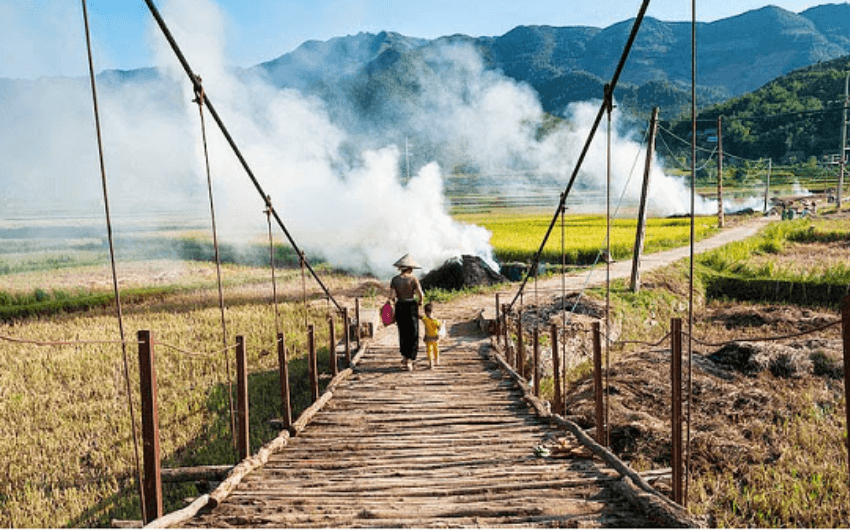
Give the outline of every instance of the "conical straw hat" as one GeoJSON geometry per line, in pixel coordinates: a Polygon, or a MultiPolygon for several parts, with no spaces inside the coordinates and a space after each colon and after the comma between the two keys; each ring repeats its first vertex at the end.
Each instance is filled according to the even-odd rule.
{"type": "Polygon", "coordinates": [[[400,268],[421,268],[419,264],[415,262],[409,254],[405,254],[405,255],[392,265],[395,267],[400,268]]]}

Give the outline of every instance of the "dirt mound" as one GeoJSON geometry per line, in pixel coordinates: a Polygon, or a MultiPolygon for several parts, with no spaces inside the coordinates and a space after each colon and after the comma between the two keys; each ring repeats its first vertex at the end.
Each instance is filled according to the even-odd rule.
{"type": "Polygon", "coordinates": [[[724,367],[752,376],[760,372],[768,370],[776,377],[797,378],[807,374],[812,374],[814,370],[814,365],[807,353],[792,347],[775,343],[746,343],[734,342],[724,346],[708,357],[714,362],[724,367]]]}
{"type": "Polygon", "coordinates": [[[451,259],[438,268],[431,271],[423,277],[420,283],[424,290],[438,288],[446,290],[460,290],[466,287],[479,286],[488,286],[508,281],[505,277],[493,270],[480,257],[467,255],[451,259]]]}

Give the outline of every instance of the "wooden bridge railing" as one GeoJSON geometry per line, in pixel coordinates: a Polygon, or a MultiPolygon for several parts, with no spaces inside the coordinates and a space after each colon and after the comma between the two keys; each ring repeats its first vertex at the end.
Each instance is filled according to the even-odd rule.
{"type": "MultiPolygon", "coordinates": [[[[201,477],[223,478],[227,474],[234,475],[235,468],[231,466],[201,466],[183,469],[162,469],[161,464],[155,346],[154,334],[149,330],[140,330],[137,335],[142,409],[143,462],[142,495],[144,504],[143,515],[144,525],[156,521],[163,525],[163,497],[162,493],[163,475],[170,482],[193,481],[201,477]]],[[[288,355],[283,333],[277,333],[276,340],[281,400],[281,420],[272,422],[283,430],[280,436],[261,450],[259,454],[273,452],[275,446],[285,442],[289,435],[303,428],[307,420],[305,416],[314,414],[313,409],[329,398],[319,395],[319,367],[317,361],[314,326],[310,323],[306,329],[308,346],[308,376],[311,390],[312,404],[296,422],[292,422],[291,390],[288,355]]],[[[328,370],[334,381],[340,378],[340,353],[349,372],[362,353],[363,344],[360,334],[360,304],[357,298],[356,305],[357,322],[352,326],[346,307],[341,312],[343,328],[343,338],[338,345],[336,335],[336,320],[332,313],[328,318],[329,332],[329,357],[328,370]],[[353,329],[358,356],[352,358],[351,337],[353,329]]],[[[243,463],[250,458],[248,385],[248,368],[245,336],[236,336],[236,345],[230,349],[235,350],[237,378],[237,395],[235,433],[238,461],[243,463]]]]}
{"type": "MultiPolygon", "coordinates": [[[[540,398],[541,360],[539,340],[540,323],[536,316],[527,315],[523,320],[522,305],[518,311],[509,311],[506,305],[500,305],[500,296],[496,293],[495,318],[490,327],[495,344],[503,352],[506,368],[525,384],[532,382],[529,392],[535,400],[540,398]],[[528,356],[525,343],[529,327],[532,335],[532,354],[528,356]]],[[[550,407],[554,414],[566,416],[564,379],[567,360],[565,354],[564,339],[588,334],[592,335],[592,357],[595,410],[595,442],[605,448],[610,442],[607,434],[610,427],[607,415],[605,372],[602,366],[602,342],[604,337],[599,321],[593,321],[589,330],[580,325],[565,329],[556,324],[550,324],[551,350],[554,392],[550,407]]],[[[670,332],[657,342],[644,344],[658,346],[669,339],[671,356],[671,425],[673,484],[673,501],[684,505],[687,501],[684,494],[684,473],[682,425],[683,421],[682,364],[684,331],[681,318],[671,318],[670,332]]],[[[736,342],[781,340],[819,332],[840,323],[842,328],[845,400],[850,404],[850,294],[842,302],[841,320],[809,331],[788,336],[764,337],[741,339],[736,342]]],[[[850,407],[847,407],[846,428],[850,439],[850,407]]],[[[848,443],[848,462],[850,462],[850,443],[848,443]]],[[[608,344],[626,344],[612,342],[608,344]]]]}

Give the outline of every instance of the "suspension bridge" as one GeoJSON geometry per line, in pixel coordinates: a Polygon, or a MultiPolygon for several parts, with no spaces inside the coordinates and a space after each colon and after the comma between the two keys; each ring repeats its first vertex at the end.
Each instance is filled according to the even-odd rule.
{"type": "MultiPolygon", "coordinates": [[[[443,347],[442,364],[427,370],[422,362],[411,372],[400,367],[395,327],[380,330],[371,340],[363,343],[349,363],[348,336],[352,330],[345,316],[346,368],[338,373],[339,356],[332,338],[331,354],[333,379],[322,397],[317,396],[315,356],[312,360],[314,404],[255,454],[247,455],[247,403],[239,397],[246,416],[239,419],[241,461],[229,470],[212,492],[193,499],[186,508],[163,515],[157,442],[144,433],[146,467],[142,495],[144,523],[151,527],[467,527],[471,526],[622,527],[691,527],[704,525],[653,485],[668,473],[637,473],[587,432],[539,399],[522,370],[507,361],[512,349],[488,334],[488,325],[499,322],[499,308],[470,298],[466,303],[478,305],[454,321],[443,347]]],[[[215,120],[265,204],[270,236],[274,219],[302,263],[339,311],[344,312],[305,258],[215,110],[198,76],[193,72],[151,0],[145,1],[192,83],[200,113],[206,155],[205,110],[215,120]]],[[[610,120],[613,92],[649,2],[644,1],[591,132],[540,247],[542,251],[574,183],[595,131],[607,111],[610,120]]],[[[762,223],[758,222],[728,229],[690,249],[691,254],[751,235],[762,223]]],[[[589,276],[552,279],[541,290],[579,291],[588,285],[602,283],[602,268],[589,276]]],[[[677,250],[644,258],[644,271],[686,257],[689,250],[677,250]]],[[[607,263],[605,279],[629,276],[631,263],[607,263]]],[[[102,147],[101,164],[113,273],[116,277],[102,147]]],[[[155,399],[143,402],[143,422],[156,423],[155,399]]],[[[100,140],[94,73],[89,52],[95,116],[100,140]]],[[[509,308],[521,296],[531,272],[514,292],[509,308]]],[[[210,184],[210,204],[215,242],[215,217],[210,184]]],[[[115,295],[121,323],[120,295],[115,279],[115,295]]],[[[540,257],[539,251],[528,270],[535,270],[540,257]]],[[[238,379],[246,379],[243,358],[238,379]]],[[[226,328],[223,332],[225,350],[229,350],[226,328]]],[[[128,344],[121,324],[121,345],[128,344]]]]}

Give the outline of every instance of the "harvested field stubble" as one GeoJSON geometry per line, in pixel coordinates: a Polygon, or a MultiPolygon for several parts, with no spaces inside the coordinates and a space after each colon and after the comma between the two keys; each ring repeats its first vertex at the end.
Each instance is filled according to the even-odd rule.
{"type": "MultiPolygon", "coordinates": [[[[834,326],[815,334],[779,341],[746,342],[740,338],[798,334],[837,320],[837,313],[790,306],[735,305],[713,302],[695,315],[696,326],[692,368],[692,380],[689,506],[693,513],[710,515],[712,522],[720,526],[848,526],[850,515],[846,507],[848,495],[840,327],[834,326]],[[699,342],[716,344],[733,341],[722,346],[707,346],[699,342]]],[[[670,342],[653,349],[639,349],[618,355],[610,371],[611,448],[638,469],[656,469],[670,466],[670,342]]],[[[568,392],[568,414],[582,417],[581,423],[590,429],[594,424],[593,386],[590,377],[574,382],[568,392]]],[[[687,401],[687,361],[685,357],[685,397],[687,401]]],[[[684,341],[687,357],[687,336],[684,341]]]]}
{"type": "MultiPolygon", "coordinates": [[[[0,342],[0,403],[0,471],[4,478],[0,487],[0,525],[7,527],[106,527],[110,519],[141,519],[136,487],[132,436],[121,347],[117,344],[77,344],[61,346],[44,346],[4,342],[0,342]]],[[[151,329],[155,342],[163,467],[235,463],[229,426],[228,380],[223,353],[189,355],[167,345],[198,353],[220,351],[223,345],[218,307],[180,307],[179,312],[159,308],[166,302],[159,301],[156,308],[128,308],[125,321],[129,341],[134,341],[136,329],[151,329]]],[[[237,333],[246,337],[249,372],[251,452],[278,435],[268,422],[281,414],[273,311],[266,301],[229,306],[226,315],[231,345],[237,333]]],[[[114,341],[118,336],[115,317],[96,313],[58,316],[48,319],[18,321],[0,325],[0,335],[39,341],[114,341]]],[[[309,383],[306,375],[304,309],[300,303],[281,304],[281,320],[290,354],[290,377],[295,415],[309,405],[309,383]]],[[[307,319],[315,325],[320,370],[327,372],[327,303],[313,300],[307,319]]],[[[165,485],[166,512],[182,507],[184,498],[199,495],[193,484],[165,485]]],[[[140,415],[137,346],[128,344],[130,385],[137,421],[140,415]]],[[[215,295],[194,293],[195,302],[215,295]]],[[[231,350],[231,378],[236,377],[231,350]]],[[[341,326],[337,320],[337,337],[341,337],[341,326]]]]}

